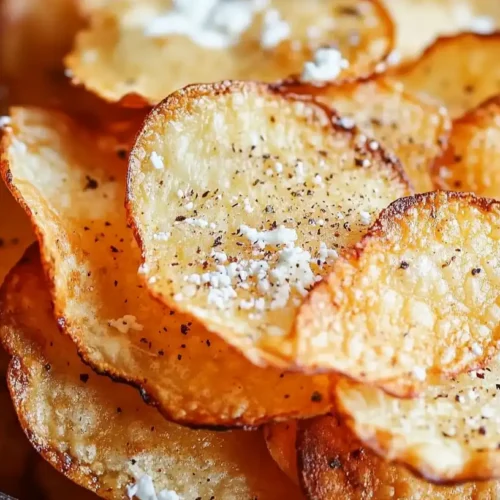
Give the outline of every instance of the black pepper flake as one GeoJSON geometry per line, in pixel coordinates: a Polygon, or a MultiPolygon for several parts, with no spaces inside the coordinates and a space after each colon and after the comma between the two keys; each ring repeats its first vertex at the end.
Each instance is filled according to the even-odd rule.
{"type": "Polygon", "coordinates": [[[182,360],[182,356],[183,355],[179,354],[178,353],[177,358],[179,361],[182,360]]]}
{"type": "Polygon", "coordinates": [[[79,379],[80,377],[80,381],[84,382],[82,383],[87,383],[87,382],[89,379],[89,375],[87,374],[80,374],[79,379]]]}
{"type": "Polygon", "coordinates": [[[164,356],[164,350],[160,350],[159,352],[158,350],[158,355],[160,356],[164,356]]]}
{"type": "Polygon", "coordinates": [[[479,268],[473,268],[471,272],[472,276],[475,276],[481,273],[481,269],[479,268]]]}
{"type": "Polygon", "coordinates": [[[311,396],[311,401],[314,402],[321,402],[322,400],[322,395],[318,392],[316,391],[315,390],[311,396]]]}
{"type": "Polygon", "coordinates": [[[177,216],[175,219],[176,222],[181,222],[185,220],[186,218],[185,216],[179,215],[181,216],[177,216]]]}
{"type": "Polygon", "coordinates": [[[222,243],[222,236],[218,236],[214,241],[213,246],[214,247],[220,246],[222,243]]]}
{"type": "Polygon", "coordinates": [[[206,344],[209,348],[211,345],[211,343],[209,339],[206,340],[206,344]]]}
{"type": "Polygon", "coordinates": [[[117,409],[116,410],[118,414],[122,413],[122,408],[121,407],[117,407],[117,409]]]}
{"type": "Polygon", "coordinates": [[[355,158],[355,165],[359,167],[363,167],[363,159],[359,158],[355,158]]]}
{"type": "Polygon", "coordinates": [[[182,324],[180,328],[180,330],[183,335],[187,335],[190,329],[188,325],[184,324],[182,324]]]}
{"type": "Polygon", "coordinates": [[[206,198],[210,192],[211,191],[206,191],[202,194],[202,198],[206,198]]]}
{"type": "Polygon", "coordinates": [[[405,270],[409,268],[409,263],[405,261],[402,261],[400,264],[399,268],[403,270],[405,270]]]}
{"type": "Polygon", "coordinates": [[[485,436],[487,432],[486,433],[486,428],[484,426],[480,426],[482,427],[479,427],[478,432],[479,434],[485,436]]]}
{"type": "Polygon", "coordinates": [[[127,151],[126,149],[118,148],[116,152],[119,159],[124,160],[128,159],[127,158],[127,151]]]}
{"type": "Polygon", "coordinates": [[[330,459],[328,460],[328,464],[331,469],[337,469],[342,467],[342,464],[338,457],[334,457],[336,458],[330,459]]]}
{"type": "Polygon", "coordinates": [[[86,184],[84,188],[84,191],[90,190],[94,190],[98,188],[98,182],[94,179],[87,175],[86,178],[86,184]]]}
{"type": "Polygon", "coordinates": [[[50,364],[46,364],[44,367],[46,371],[50,371],[51,370],[51,366],[50,364]]]}
{"type": "Polygon", "coordinates": [[[110,248],[113,254],[114,253],[118,253],[119,251],[115,246],[111,245],[110,248]]]}

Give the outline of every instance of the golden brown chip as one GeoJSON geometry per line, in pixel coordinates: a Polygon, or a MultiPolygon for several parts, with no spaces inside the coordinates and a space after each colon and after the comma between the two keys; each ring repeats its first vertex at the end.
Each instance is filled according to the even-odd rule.
{"type": "Polygon", "coordinates": [[[449,147],[446,152],[436,163],[434,170],[434,182],[441,189],[457,191],[471,191],[478,195],[500,199],[500,96],[495,96],[469,112],[462,117],[454,121],[449,147]]]}
{"type": "MultiPolygon", "coordinates": [[[[387,459],[405,464],[429,480],[437,482],[454,482],[500,478],[500,429],[499,425],[500,405],[498,396],[500,368],[498,358],[494,358],[484,369],[461,374],[451,379],[431,377],[420,397],[409,400],[395,398],[378,389],[343,380],[336,387],[335,394],[339,409],[345,414],[352,429],[361,441],[387,459]]],[[[496,313],[498,319],[500,308],[497,304],[496,313]]]]}
{"type": "MultiPolygon", "coordinates": [[[[441,155],[446,145],[450,127],[450,122],[446,109],[404,90],[401,84],[385,79],[376,79],[337,86],[330,85],[321,87],[307,86],[293,86],[283,87],[286,91],[312,95],[317,99],[336,110],[342,117],[351,118],[365,133],[381,142],[383,146],[393,151],[400,160],[409,176],[417,192],[431,191],[433,187],[430,172],[430,168],[435,158],[441,155]]],[[[379,147],[376,142],[371,146],[379,147]]]]}
{"type": "Polygon", "coordinates": [[[193,425],[253,426],[272,420],[323,414],[329,409],[328,392],[329,384],[327,376],[310,377],[255,367],[242,356],[191,318],[167,309],[149,295],[138,273],[141,257],[132,233],[127,225],[124,207],[127,162],[109,146],[109,141],[60,114],[45,111],[16,109],[13,113],[12,126],[5,138],[4,174],[15,194],[31,215],[38,232],[46,269],[54,283],[53,291],[58,322],[75,342],[83,358],[98,370],[136,385],[150,402],[155,403],[168,418],[193,425]]]}
{"type": "Polygon", "coordinates": [[[267,424],[263,427],[264,437],[269,451],[272,457],[284,473],[297,484],[299,484],[297,466],[296,443],[297,423],[296,419],[283,422],[267,424]]]}
{"type": "Polygon", "coordinates": [[[437,192],[400,199],[385,210],[360,243],[349,253],[337,260],[330,275],[312,291],[299,313],[297,321],[298,349],[297,358],[299,364],[334,370],[357,380],[375,384],[396,395],[409,396],[424,389],[427,375],[439,373],[453,374],[484,365],[498,350],[500,331],[500,202],[458,193],[437,192]]]}
{"type": "Polygon", "coordinates": [[[161,490],[175,491],[181,498],[221,498],[228,499],[257,498],[261,499],[300,498],[299,492],[273,462],[267,452],[261,433],[238,431],[223,433],[191,430],[165,421],[156,410],[144,404],[135,390],[95,374],[79,358],[69,337],[60,334],[52,313],[51,299],[36,249],[32,249],[23,262],[11,273],[0,294],[0,338],[12,356],[8,377],[9,387],[21,424],[35,448],[56,468],[72,480],[108,499],[124,499],[137,478],[146,484],[151,478],[158,494],[161,490]]]}
{"type": "Polygon", "coordinates": [[[335,416],[313,418],[300,423],[297,436],[297,449],[300,467],[300,478],[304,491],[310,500],[357,500],[361,499],[384,500],[391,498],[402,500],[414,500],[418,499],[433,500],[462,500],[494,499],[500,495],[500,485],[498,481],[469,483],[456,486],[442,486],[433,484],[416,477],[401,465],[391,464],[380,458],[371,450],[363,446],[346,425],[341,423],[335,416]]]}
{"type": "Polygon", "coordinates": [[[398,161],[380,147],[370,147],[371,140],[325,108],[304,98],[280,95],[264,84],[233,82],[210,85],[194,85],[171,95],[149,115],[130,156],[128,187],[128,210],[143,251],[144,280],[155,295],[175,309],[191,314],[256,363],[268,362],[280,366],[293,366],[294,348],[293,322],[299,305],[311,286],[328,272],[339,251],[357,242],[380,211],[409,190],[398,161]]]}
{"type": "Polygon", "coordinates": [[[155,104],[173,91],[195,82],[211,82],[229,78],[250,80],[275,81],[292,74],[300,74],[306,62],[313,61],[316,49],[327,46],[338,48],[339,52],[333,53],[326,71],[313,65],[308,77],[343,81],[370,75],[393,49],[393,26],[390,16],[378,0],[282,0],[234,2],[205,2],[195,8],[190,2],[173,2],[169,0],[120,0],[99,5],[86,5],[85,10],[90,13],[90,27],[78,34],[74,50],[66,59],[66,63],[73,75],[73,80],[83,84],[90,90],[110,101],[121,101],[130,105],[155,104]]]}
{"type": "Polygon", "coordinates": [[[453,36],[440,38],[431,46],[427,49],[421,57],[414,61],[395,69],[391,75],[404,84],[406,89],[412,92],[418,92],[431,96],[447,107],[452,119],[460,116],[490,97],[500,93],[500,66],[496,63],[498,53],[500,49],[500,34],[483,35],[470,33],[464,33],[453,36]]]}
{"type": "Polygon", "coordinates": [[[382,0],[392,16],[396,27],[396,53],[398,58],[406,59],[418,56],[427,46],[440,36],[454,34],[465,31],[469,31],[486,34],[491,33],[499,26],[500,18],[500,3],[494,0],[382,0]]]}

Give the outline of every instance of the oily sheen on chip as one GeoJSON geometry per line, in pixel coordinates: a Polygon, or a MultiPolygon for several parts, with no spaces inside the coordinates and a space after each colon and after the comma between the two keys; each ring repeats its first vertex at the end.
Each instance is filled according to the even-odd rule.
{"type": "Polygon", "coordinates": [[[369,384],[375,384],[396,395],[406,397],[426,389],[428,375],[439,374],[452,375],[483,366],[498,353],[500,345],[500,296],[499,275],[500,249],[500,202],[459,193],[435,192],[398,200],[382,213],[376,223],[353,249],[337,260],[330,275],[313,290],[300,310],[297,321],[297,363],[307,366],[314,364],[369,384]]]}
{"type": "Polygon", "coordinates": [[[143,254],[142,274],[145,283],[155,296],[176,310],[191,314],[254,362],[289,367],[295,364],[294,317],[309,288],[328,273],[339,254],[358,241],[381,210],[393,200],[405,195],[410,189],[397,159],[353,127],[351,119],[346,123],[327,108],[306,98],[282,94],[267,85],[255,83],[226,82],[212,85],[194,85],[173,94],[151,112],[138,137],[130,157],[128,185],[128,212],[143,254]]]}
{"type": "Polygon", "coordinates": [[[301,75],[306,62],[305,78],[315,80],[346,80],[369,76],[392,50],[394,33],[392,20],[379,0],[245,0],[235,2],[231,0],[174,0],[121,0],[87,4],[85,11],[89,17],[89,27],[77,34],[74,51],[65,60],[75,83],[81,83],[89,90],[108,100],[133,105],[156,104],[168,94],[191,83],[236,79],[267,81],[280,80],[291,74],[301,75]]]}
{"type": "Polygon", "coordinates": [[[74,345],[68,336],[61,335],[52,313],[52,303],[37,250],[34,246],[20,264],[11,272],[0,293],[0,340],[12,357],[8,373],[9,388],[20,423],[33,445],[50,464],[73,481],[110,500],[120,500],[135,495],[139,498],[156,498],[155,489],[160,500],[177,500],[181,498],[222,498],[232,500],[255,498],[271,500],[278,498],[301,499],[299,491],[281,472],[268,455],[261,433],[256,431],[213,432],[192,430],[166,421],[155,409],[145,405],[135,390],[94,373],[79,359],[74,345]]]}
{"type": "Polygon", "coordinates": [[[124,206],[127,163],[122,149],[116,150],[113,141],[59,113],[34,109],[13,109],[12,123],[4,138],[3,175],[13,193],[29,214],[36,228],[46,272],[50,279],[58,323],[75,343],[82,358],[97,370],[138,387],[146,400],[156,405],[167,418],[193,426],[256,426],[270,420],[323,414],[329,410],[329,381],[326,375],[309,377],[298,373],[285,373],[277,369],[256,367],[193,319],[163,306],[149,295],[138,272],[141,256],[126,218],[124,206]]]}

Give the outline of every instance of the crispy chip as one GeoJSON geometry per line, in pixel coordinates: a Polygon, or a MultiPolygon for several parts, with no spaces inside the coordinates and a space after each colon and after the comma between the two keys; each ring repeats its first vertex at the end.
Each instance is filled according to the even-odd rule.
{"type": "MultiPolygon", "coordinates": [[[[436,157],[441,155],[446,145],[450,127],[450,122],[445,109],[404,90],[401,84],[381,78],[337,86],[329,85],[321,87],[316,86],[294,86],[284,87],[286,91],[311,95],[334,109],[343,117],[351,118],[366,134],[380,141],[399,157],[417,192],[426,192],[432,190],[433,186],[430,174],[430,167],[436,157]]],[[[378,147],[377,143],[373,143],[371,147],[378,147]]]]}
{"type": "Polygon", "coordinates": [[[297,484],[299,484],[297,466],[296,444],[297,420],[290,420],[285,422],[267,424],[263,427],[265,442],[272,457],[284,473],[297,484]]]}
{"type": "Polygon", "coordinates": [[[348,254],[338,260],[327,280],[314,289],[301,309],[297,321],[298,345],[298,363],[337,371],[355,379],[372,383],[396,395],[409,396],[423,390],[427,374],[440,373],[453,374],[481,366],[498,351],[500,330],[500,266],[500,202],[457,193],[437,192],[398,200],[385,210],[360,243],[348,254]]]}
{"type": "Polygon", "coordinates": [[[60,334],[52,314],[51,298],[44,280],[37,251],[31,251],[21,265],[17,267],[6,281],[0,297],[1,322],[0,337],[12,356],[8,377],[9,387],[21,424],[35,448],[58,470],[74,481],[108,499],[123,499],[126,495],[126,487],[145,474],[151,477],[158,492],[163,489],[174,490],[183,498],[222,498],[226,499],[259,498],[300,498],[300,494],[269,457],[261,433],[238,431],[224,433],[191,430],[165,421],[157,411],[143,403],[136,391],[124,385],[117,385],[108,378],[96,375],[80,360],[69,338],[60,334]]]}
{"type": "Polygon", "coordinates": [[[143,251],[145,281],[152,292],[172,307],[193,315],[256,363],[268,362],[280,366],[293,366],[294,347],[293,324],[298,306],[310,287],[327,272],[341,249],[357,242],[373,218],[394,199],[409,191],[398,161],[381,148],[369,148],[370,140],[328,110],[310,101],[276,93],[263,84],[233,82],[213,85],[195,85],[173,94],[150,114],[130,156],[128,195],[128,209],[143,251]]]}
{"type": "Polygon", "coordinates": [[[497,56],[500,50],[500,34],[485,35],[465,33],[454,36],[440,38],[433,45],[428,48],[420,58],[394,70],[392,76],[404,84],[406,89],[413,92],[420,92],[435,98],[447,107],[452,119],[460,116],[490,97],[500,93],[500,67],[497,63],[497,56]]]}
{"type": "Polygon", "coordinates": [[[328,75],[328,79],[342,81],[371,74],[392,50],[393,40],[393,26],[390,16],[378,0],[272,0],[259,7],[262,2],[250,2],[246,4],[200,7],[195,11],[183,11],[181,5],[174,11],[170,0],[122,0],[101,5],[87,5],[85,10],[91,12],[89,28],[79,33],[74,51],[66,59],[67,67],[71,70],[74,80],[109,101],[119,101],[131,105],[140,105],[146,102],[155,104],[172,92],[194,82],[211,82],[229,78],[236,79],[272,81],[281,79],[289,75],[301,73],[305,62],[311,60],[317,47],[336,46],[349,65],[343,63],[338,76],[328,75]],[[186,32],[186,25],[191,26],[191,33],[186,32]]]}
{"type": "MultiPolygon", "coordinates": [[[[378,389],[343,380],[337,386],[335,394],[339,409],[346,415],[349,424],[360,440],[387,459],[397,461],[407,465],[428,480],[438,482],[452,482],[500,478],[500,430],[497,417],[500,413],[500,399],[496,397],[500,387],[498,383],[500,368],[499,360],[495,358],[485,369],[461,374],[451,379],[431,378],[420,397],[409,400],[395,398],[378,389]]],[[[497,304],[497,322],[500,309],[497,304]]]]}
{"type": "Polygon", "coordinates": [[[448,150],[437,162],[434,169],[434,181],[438,188],[457,191],[471,191],[478,195],[500,199],[500,96],[495,96],[469,112],[462,117],[454,121],[452,133],[448,150]]]}
{"type": "Polygon", "coordinates": [[[399,58],[405,59],[417,56],[431,43],[440,36],[454,34],[464,31],[471,31],[484,34],[493,32],[499,25],[500,17],[500,3],[493,0],[384,0],[385,5],[393,17],[396,27],[396,52],[399,58]]]}
{"type": "Polygon", "coordinates": [[[462,500],[494,499],[500,495],[500,484],[496,481],[471,483],[455,486],[435,485],[414,476],[403,466],[389,463],[379,457],[371,450],[363,446],[346,425],[341,423],[338,418],[331,416],[317,418],[301,422],[298,427],[297,442],[301,484],[308,498],[312,500],[357,500],[361,499],[382,500],[393,499],[462,500]]]}
{"type": "Polygon", "coordinates": [[[93,133],[62,115],[43,111],[17,109],[13,111],[12,126],[5,140],[4,175],[21,203],[25,205],[37,229],[46,268],[54,283],[55,308],[59,323],[75,342],[83,358],[98,370],[138,386],[148,400],[157,405],[168,418],[193,425],[254,426],[270,420],[324,414],[329,408],[328,398],[329,384],[327,376],[309,377],[256,367],[195,321],[169,310],[150,297],[139,277],[140,253],[127,223],[124,210],[126,162],[93,133]]]}

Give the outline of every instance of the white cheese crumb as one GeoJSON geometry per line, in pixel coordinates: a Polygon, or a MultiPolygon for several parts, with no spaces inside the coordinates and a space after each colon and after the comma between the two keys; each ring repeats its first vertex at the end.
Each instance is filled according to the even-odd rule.
{"type": "Polygon", "coordinates": [[[368,226],[371,224],[371,220],[372,220],[371,216],[368,212],[364,211],[360,211],[360,219],[362,224],[366,226],[368,226]]]}
{"type": "Polygon", "coordinates": [[[177,196],[181,199],[184,197],[184,193],[183,191],[179,189],[177,192],[177,196]]]}
{"type": "Polygon", "coordinates": [[[470,31],[479,34],[490,34],[494,32],[496,28],[494,18],[487,16],[477,16],[472,18],[469,26],[470,31]]]}
{"type": "Polygon", "coordinates": [[[425,368],[419,367],[418,366],[413,369],[413,374],[417,380],[422,381],[426,380],[426,372],[425,368]]]}
{"type": "Polygon", "coordinates": [[[169,232],[158,232],[153,235],[153,239],[157,241],[168,241],[169,237],[170,239],[171,233],[169,232]]]}
{"type": "Polygon", "coordinates": [[[274,166],[276,173],[278,173],[278,174],[283,172],[283,167],[282,163],[278,162],[276,162],[274,166]]]}
{"type": "Polygon", "coordinates": [[[0,116],[0,128],[11,124],[11,117],[9,116],[0,116]]]}
{"type": "Polygon", "coordinates": [[[304,82],[319,82],[332,81],[336,79],[343,69],[346,69],[349,65],[348,61],[344,59],[340,51],[334,48],[319,48],[314,55],[314,60],[305,63],[301,78],[304,82]]]}
{"type": "Polygon", "coordinates": [[[323,180],[321,176],[322,175],[315,175],[314,179],[314,183],[317,185],[321,185],[323,184],[323,180]]]}
{"type": "Polygon", "coordinates": [[[298,236],[296,230],[280,226],[276,229],[269,231],[258,231],[258,230],[245,225],[241,225],[239,230],[241,235],[247,238],[252,244],[256,244],[257,242],[261,242],[265,245],[270,245],[287,244],[292,243],[297,240],[298,236]]]}
{"type": "Polygon", "coordinates": [[[131,330],[138,331],[143,331],[143,325],[139,324],[135,316],[131,315],[126,315],[121,318],[115,320],[111,320],[108,322],[109,326],[116,328],[120,333],[127,333],[131,330]]]}
{"type": "Polygon", "coordinates": [[[226,253],[213,250],[212,249],[211,256],[219,263],[225,263],[228,259],[226,253]]]}
{"type": "Polygon", "coordinates": [[[183,207],[187,210],[192,210],[194,208],[194,204],[193,202],[189,202],[183,207]]]}
{"type": "Polygon", "coordinates": [[[482,354],[483,352],[483,350],[481,346],[476,342],[474,342],[471,347],[471,349],[474,354],[478,356],[482,354]]]}
{"type": "Polygon", "coordinates": [[[179,302],[183,300],[184,298],[183,294],[182,293],[179,293],[175,294],[173,298],[175,300],[173,301],[179,302]]]}
{"type": "Polygon", "coordinates": [[[153,151],[150,156],[150,160],[152,164],[155,169],[160,170],[164,169],[164,166],[163,157],[159,155],[154,151],[153,151]]]}
{"type": "Polygon", "coordinates": [[[291,31],[289,24],[281,18],[279,11],[275,9],[270,9],[265,13],[263,21],[263,27],[261,35],[261,47],[267,50],[275,48],[278,45],[285,39],[289,38],[291,31]]]}
{"type": "Polygon", "coordinates": [[[135,484],[127,486],[127,494],[129,499],[136,498],[139,500],[180,500],[179,494],[172,490],[162,490],[157,495],[152,478],[148,475],[144,474],[135,484]]]}
{"type": "Polygon", "coordinates": [[[198,218],[188,218],[183,221],[187,224],[197,227],[204,228],[208,227],[209,223],[204,219],[198,218]]]}
{"type": "Polygon", "coordinates": [[[247,198],[245,198],[244,201],[244,209],[247,213],[251,213],[254,211],[253,207],[252,207],[249,199],[247,198]]]}
{"type": "Polygon", "coordinates": [[[147,263],[144,263],[139,266],[138,271],[139,274],[147,274],[149,271],[150,270],[149,267],[147,263]]]}

